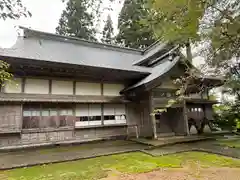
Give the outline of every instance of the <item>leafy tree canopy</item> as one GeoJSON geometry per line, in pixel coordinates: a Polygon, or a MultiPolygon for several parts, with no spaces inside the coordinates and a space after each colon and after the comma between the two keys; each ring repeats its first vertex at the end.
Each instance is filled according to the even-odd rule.
{"type": "Polygon", "coordinates": [[[208,59],[212,64],[216,65],[223,61],[226,62],[230,60],[234,57],[239,57],[240,38],[239,34],[240,30],[240,1],[236,0],[171,0],[167,1],[163,0],[149,0],[148,3],[151,7],[151,12],[149,18],[146,23],[154,28],[155,35],[160,38],[166,41],[173,41],[185,45],[189,43],[207,42],[206,47],[207,54],[208,59]]]}

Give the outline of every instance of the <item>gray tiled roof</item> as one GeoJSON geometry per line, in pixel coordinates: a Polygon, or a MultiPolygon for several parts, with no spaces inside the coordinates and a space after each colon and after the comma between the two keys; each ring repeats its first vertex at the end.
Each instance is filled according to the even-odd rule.
{"type": "Polygon", "coordinates": [[[151,74],[137,83],[132,86],[131,86],[124,90],[125,91],[127,91],[141,86],[144,85],[148,84],[148,83],[153,81],[159,78],[170,70],[179,62],[180,58],[178,55],[177,57],[176,57],[172,60],[168,60],[168,58],[164,60],[163,61],[162,63],[157,66],[153,68],[152,69],[151,74]]]}
{"type": "Polygon", "coordinates": [[[16,43],[12,48],[8,49],[0,49],[0,55],[4,56],[22,58],[27,59],[38,60],[42,60],[52,62],[65,63],[88,66],[108,68],[113,69],[117,69],[129,71],[136,71],[142,73],[150,73],[152,69],[148,68],[131,65],[136,60],[142,58],[142,51],[134,50],[126,48],[116,47],[114,46],[106,47],[107,45],[100,44],[96,43],[91,43],[83,41],[74,40],[73,38],[67,39],[62,38],[62,36],[58,37],[58,35],[49,35],[49,33],[44,33],[27,29],[28,33],[31,32],[36,36],[27,34],[27,37],[19,37],[16,43]]]}
{"type": "Polygon", "coordinates": [[[150,50],[145,52],[144,55],[140,58],[142,59],[138,59],[138,60],[133,62],[133,65],[140,65],[145,62],[153,56],[158,52],[165,48],[167,45],[167,43],[163,43],[159,42],[153,46],[150,50]]]}

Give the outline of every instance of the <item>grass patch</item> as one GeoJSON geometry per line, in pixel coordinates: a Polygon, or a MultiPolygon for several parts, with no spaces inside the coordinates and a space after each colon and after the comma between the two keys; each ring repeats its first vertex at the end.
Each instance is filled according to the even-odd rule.
{"type": "Polygon", "coordinates": [[[225,146],[233,148],[240,148],[240,139],[233,139],[229,140],[223,139],[225,140],[221,139],[223,140],[218,140],[219,144],[225,146]]]}
{"type": "Polygon", "coordinates": [[[100,179],[107,176],[109,170],[115,170],[124,173],[138,173],[151,171],[162,167],[169,168],[174,168],[181,167],[185,164],[192,163],[199,163],[203,167],[240,167],[240,160],[230,158],[212,154],[197,152],[189,152],[165,156],[154,157],[138,152],[133,153],[128,153],[116,155],[101,157],[96,158],[63,163],[32,167],[0,172],[0,176],[5,177],[9,180],[94,180],[100,179]]]}

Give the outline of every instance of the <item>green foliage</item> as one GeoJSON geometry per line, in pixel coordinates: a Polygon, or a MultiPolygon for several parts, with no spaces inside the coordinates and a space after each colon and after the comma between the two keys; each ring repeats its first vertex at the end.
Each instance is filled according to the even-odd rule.
{"type": "MultiPolygon", "coordinates": [[[[224,65],[225,67],[229,67],[228,64],[234,58],[238,59],[240,56],[239,47],[240,49],[240,35],[239,37],[240,29],[240,1],[236,0],[231,0],[233,1],[225,0],[227,1],[220,0],[216,5],[212,6],[212,8],[218,14],[215,18],[210,27],[208,31],[205,31],[204,36],[209,38],[210,40],[210,44],[209,55],[210,53],[209,59],[211,64],[219,67],[224,65]]],[[[233,62],[234,65],[237,62],[233,62]]],[[[239,63],[238,60],[237,63],[239,63]]]]}
{"type": "Polygon", "coordinates": [[[188,163],[195,164],[200,164],[201,167],[240,167],[240,161],[236,159],[229,158],[212,154],[196,152],[190,152],[171,155],[165,156],[154,157],[138,152],[134,153],[131,153],[116,155],[101,157],[90,159],[71,162],[48,165],[38,166],[34,167],[11,170],[11,171],[0,172],[0,177],[6,177],[11,180],[64,180],[68,179],[75,180],[82,179],[87,180],[100,179],[105,177],[109,174],[107,172],[112,170],[114,171],[118,171],[122,173],[139,173],[151,171],[157,169],[161,167],[170,168],[176,168],[188,163]]]}
{"type": "Polygon", "coordinates": [[[3,86],[4,86],[4,82],[8,81],[12,81],[11,80],[13,76],[12,74],[8,72],[9,68],[10,65],[7,63],[1,60],[0,61],[0,87],[3,86]]]}
{"type": "Polygon", "coordinates": [[[87,40],[96,41],[95,34],[94,23],[94,19],[93,12],[90,12],[89,9],[91,6],[92,1],[84,0],[69,0],[67,4],[66,10],[64,10],[59,21],[59,25],[56,29],[57,34],[68,36],[72,36],[87,40]]]}
{"type": "Polygon", "coordinates": [[[26,17],[30,16],[31,18],[32,14],[28,11],[27,11],[26,7],[24,7],[21,0],[0,0],[0,20],[3,19],[3,20],[10,19],[18,19],[22,16],[26,17]]]}
{"type": "Polygon", "coordinates": [[[113,32],[114,34],[113,30],[114,31],[113,27],[113,23],[110,15],[108,15],[107,20],[106,22],[102,33],[103,35],[102,39],[101,39],[103,43],[113,44],[111,43],[113,43],[113,32]]]}
{"type": "Polygon", "coordinates": [[[240,1],[236,0],[187,0],[171,0],[167,1],[163,0],[148,0],[151,7],[151,12],[149,18],[146,23],[154,28],[154,31],[158,37],[166,41],[174,42],[182,44],[200,42],[209,42],[209,46],[206,45],[207,58],[211,64],[218,65],[222,65],[223,61],[225,64],[235,57],[239,57],[240,39],[239,33],[240,31],[240,1]]]}
{"type": "Polygon", "coordinates": [[[125,0],[124,4],[119,17],[118,24],[119,32],[116,38],[117,43],[132,48],[144,48],[150,45],[156,41],[153,31],[151,27],[152,26],[146,26],[142,23],[142,19],[146,18],[149,13],[149,9],[146,5],[144,0],[125,0]]]}
{"type": "Polygon", "coordinates": [[[214,108],[215,113],[216,111],[214,123],[218,125],[220,127],[224,129],[234,129],[236,126],[236,120],[237,118],[240,119],[240,101],[235,101],[237,102],[222,104],[224,105],[215,105],[214,108]]]}
{"type": "Polygon", "coordinates": [[[151,8],[152,6],[151,12],[150,21],[147,21],[154,27],[154,31],[157,35],[157,36],[165,41],[176,42],[182,44],[186,43],[190,38],[191,42],[199,39],[198,31],[200,22],[198,21],[204,16],[204,4],[199,0],[171,0],[167,1],[163,0],[151,0],[149,1],[151,8]]]}

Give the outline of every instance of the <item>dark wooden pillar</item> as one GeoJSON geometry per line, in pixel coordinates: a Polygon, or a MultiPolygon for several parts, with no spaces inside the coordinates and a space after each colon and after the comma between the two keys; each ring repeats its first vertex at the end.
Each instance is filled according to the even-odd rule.
{"type": "Polygon", "coordinates": [[[153,115],[154,111],[155,107],[154,108],[153,94],[151,91],[149,100],[150,108],[151,118],[153,131],[153,135],[154,139],[155,139],[159,138],[157,136],[156,123],[156,119],[154,113],[153,115]]]}
{"type": "Polygon", "coordinates": [[[186,113],[188,113],[186,105],[186,100],[183,100],[183,112],[184,122],[186,130],[187,135],[190,135],[188,123],[188,114],[186,113]]]}
{"type": "Polygon", "coordinates": [[[210,98],[209,89],[206,90],[207,95],[207,99],[210,100],[210,98]]]}

